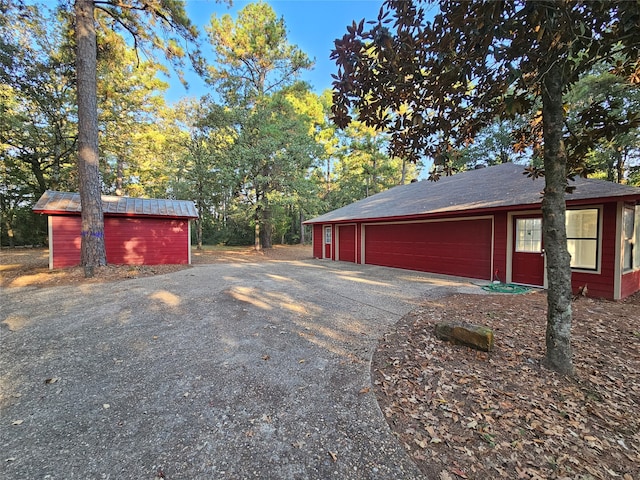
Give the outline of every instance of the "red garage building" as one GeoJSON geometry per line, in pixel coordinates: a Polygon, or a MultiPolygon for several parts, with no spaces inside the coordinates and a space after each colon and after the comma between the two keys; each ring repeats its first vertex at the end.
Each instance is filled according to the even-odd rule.
{"type": "MultiPolygon", "coordinates": [[[[313,225],[313,257],[415,270],[473,278],[546,287],[546,261],[542,236],[541,200],[544,181],[531,179],[523,175],[523,166],[509,163],[492,167],[474,170],[443,178],[437,182],[423,181],[396,187],[305,222],[313,225]]],[[[612,299],[624,298],[640,290],[640,188],[592,179],[576,178],[571,184],[576,190],[566,196],[568,248],[572,256],[572,281],[574,292],[579,286],[588,284],[589,295],[612,299]]]]}
{"type": "MultiPolygon", "coordinates": [[[[199,217],[192,201],[103,196],[104,227],[107,262],[111,264],[149,265],[164,264],[191,264],[190,231],[190,220],[199,217]]],[[[48,215],[49,247],[49,268],[62,268],[80,265],[81,219],[80,194],[74,193],[46,191],[33,208],[34,212],[48,215]]]]}

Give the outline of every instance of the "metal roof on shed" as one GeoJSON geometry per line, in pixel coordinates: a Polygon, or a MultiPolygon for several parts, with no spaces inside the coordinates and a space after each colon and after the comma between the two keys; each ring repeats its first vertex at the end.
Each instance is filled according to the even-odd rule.
{"type": "MultiPolygon", "coordinates": [[[[165,199],[151,199],[128,197],[108,196],[102,195],[103,213],[108,216],[145,216],[175,218],[197,218],[198,214],[193,201],[165,199]]],[[[33,212],[52,215],[71,214],[77,214],[81,213],[80,193],[60,192],[48,190],[42,196],[33,208],[33,212]]]]}
{"type": "MultiPolygon", "coordinates": [[[[542,199],[542,192],[545,186],[544,179],[533,180],[524,175],[524,166],[510,163],[465,172],[442,178],[436,182],[424,181],[398,186],[312,219],[305,222],[307,224],[364,220],[401,218],[492,209],[516,209],[525,206],[539,206],[542,199]]],[[[573,203],[606,199],[627,199],[631,201],[640,201],[640,188],[601,180],[578,178],[568,184],[575,188],[574,192],[566,195],[566,203],[573,203]]]]}

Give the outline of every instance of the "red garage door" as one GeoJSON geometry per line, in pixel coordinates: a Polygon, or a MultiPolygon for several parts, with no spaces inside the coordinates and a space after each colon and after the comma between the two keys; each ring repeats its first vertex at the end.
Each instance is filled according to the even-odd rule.
{"type": "Polygon", "coordinates": [[[355,225],[342,225],[338,227],[338,240],[339,244],[338,255],[339,256],[338,260],[356,263],[356,234],[355,225]]]}
{"type": "Polygon", "coordinates": [[[366,225],[365,230],[365,263],[370,264],[467,277],[485,279],[491,279],[491,253],[492,223],[490,219],[473,219],[456,221],[377,225],[366,225]]]}

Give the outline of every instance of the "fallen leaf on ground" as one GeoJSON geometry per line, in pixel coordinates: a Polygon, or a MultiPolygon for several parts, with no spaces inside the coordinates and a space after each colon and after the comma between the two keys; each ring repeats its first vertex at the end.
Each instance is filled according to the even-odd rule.
{"type": "Polygon", "coordinates": [[[451,472],[460,477],[464,479],[466,479],[468,478],[466,474],[462,471],[456,468],[453,468],[452,467],[451,472]]]}
{"type": "Polygon", "coordinates": [[[399,321],[394,329],[380,340],[372,361],[374,392],[387,422],[409,454],[429,479],[436,476],[446,480],[455,475],[461,478],[543,479],[604,478],[640,479],[640,417],[634,413],[640,411],[640,351],[636,332],[640,332],[640,293],[618,303],[582,297],[573,303],[572,343],[576,373],[575,377],[565,377],[544,368],[546,316],[546,292],[523,295],[455,295],[428,302],[399,321]],[[489,326],[495,333],[495,350],[489,354],[438,340],[433,333],[436,323],[458,321],[489,326]]]}

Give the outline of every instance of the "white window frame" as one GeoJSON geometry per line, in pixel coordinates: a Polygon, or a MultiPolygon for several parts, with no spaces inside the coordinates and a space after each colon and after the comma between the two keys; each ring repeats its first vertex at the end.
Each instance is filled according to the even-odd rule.
{"type": "Polygon", "coordinates": [[[567,215],[566,219],[567,235],[567,243],[571,240],[580,240],[595,241],[596,245],[595,252],[594,267],[587,267],[581,266],[577,267],[573,265],[574,258],[570,259],[572,263],[571,267],[572,271],[593,272],[599,272],[600,268],[602,234],[602,230],[601,226],[602,222],[602,217],[601,208],[594,206],[590,206],[582,208],[571,208],[566,210],[567,215]],[[569,237],[568,226],[568,217],[570,212],[590,211],[588,210],[595,210],[597,216],[596,223],[596,237],[569,237]]]}

